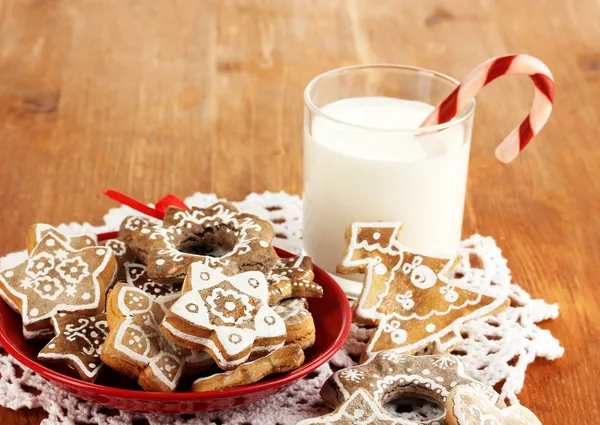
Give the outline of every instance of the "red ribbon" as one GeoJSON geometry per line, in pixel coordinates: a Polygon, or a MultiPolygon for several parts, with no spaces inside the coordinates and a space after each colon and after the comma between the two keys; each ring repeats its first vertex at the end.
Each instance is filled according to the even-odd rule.
{"type": "MultiPolygon", "coordinates": [[[[133,209],[156,219],[162,220],[168,207],[173,206],[190,211],[190,209],[183,201],[174,195],[169,194],[157,201],[154,208],[140,202],[124,194],[114,190],[108,190],[103,193],[110,198],[133,209]]],[[[101,241],[117,237],[118,232],[107,232],[98,234],[98,240],[101,241]]]]}

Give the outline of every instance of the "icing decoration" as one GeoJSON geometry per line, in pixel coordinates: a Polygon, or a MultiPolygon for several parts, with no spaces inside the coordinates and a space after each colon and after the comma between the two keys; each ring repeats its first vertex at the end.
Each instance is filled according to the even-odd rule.
{"type": "Polygon", "coordinates": [[[26,235],[26,245],[28,253],[30,254],[47,233],[52,232],[56,237],[75,249],[80,249],[97,245],[97,237],[93,234],[84,234],[73,236],[68,236],[61,232],[55,227],[48,224],[39,223],[31,226],[29,228],[26,235]]]}
{"type": "Polygon", "coordinates": [[[100,245],[106,246],[112,249],[114,253],[117,264],[117,270],[116,275],[114,281],[122,281],[126,279],[125,272],[126,264],[130,263],[135,262],[135,256],[133,252],[129,247],[127,243],[123,240],[115,238],[103,241],[100,245]]]}
{"type": "Polygon", "coordinates": [[[363,359],[379,351],[393,348],[402,353],[413,354],[434,344],[439,352],[448,351],[460,341],[459,326],[466,321],[502,311],[508,304],[505,293],[492,295],[490,288],[480,288],[464,284],[462,280],[449,280],[448,273],[459,263],[459,259],[430,257],[412,252],[397,242],[402,223],[354,223],[347,232],[348,246],[346,255],[337,270],[341,273],[365,273],[363,290],[355,306],[355,319],[360,322],[378,326],[367,346],[363,359]]]}
{"type": "MultiPolygon", "coordinates": [[[[324,401],[332,407],[337,407],[359,390],[367,391],[379,405],[383,405],[393,400],[412,397],[416,394],[443,406],[451,390],[457,385],[465,384],[473,387],[494,403],[503,406],[499,396],[491,387],[485,385],[470,377],[465,373],[463,364],[457,357],[446,355],[411,356],[400,354],[394,351],[382,351],[361,365],[340,370],[333,374],[326,382],[321,391],[321,395],[324,401]]],[[[445,425],[445,419],[443,415],[421,423],[427,425],[445,425]]]]}
{"type": "Polygon", "coordinates": [[[314,282],[314,275],[311,257],[301,256],[293,258],[280,258],[272,269],[265,275],[269,284],[269,305],[276,305],[279,301],[289,298],[320,297],[324,294],[322,287],[314,282]]]}
{"type": "Polygon", "coordinates": [[[398,418],[393,416],[384,409],[379,403],[375,402],[370,394],[366,390],[359,389],[349,397],[347,401],[331,414],[312,419],[308,419],[300,421],[295,425],[397,425],[417,425],[416,422],[398,418]]]}
{"type": "Polygon", "coordinates": [[[520,405],[514,405],[500,409],[494,405],[484,396],[476,391],[476,389],[469,386],[460,385],[453,389],[446,402],[447,416],[448,425],[542,425],[536,415],[528,409],[520,405]]]}
{"type": "Polygon", "coordinates": [[[263,274],[256,271],[243,273],[229,277],[201,263],[192,263],[182,289],[182,296],[173,305],[162,323],[162,332],[178,344],[193,349],[200,349],[209,353],[223,370],[230,370],[247,361],[253,351],[272,351],[282,346],[286,338],[285,323],[268,304],[268,285],[263,274]]]}
{"type": "Polygon", "coordinates": [[[304,362],[305,359],[303,350],[296,344],[291,344],[278,349],[259,359],[240,365],[235,369],[230,371],[218,373],[207,377],[198,378],[192,385],[192,391],[196,392],[200,392],[220,390],[251,384],[259,381],[270,374],[281,373],[287,372],[299,368],[304,362]]]}
{"type": "Polygon", "coordinates": [[[285,323],[287,336],[286,339],[286,344],[297,344],[303,349],[308,349],[314,344],[316,336],[315,333],[315,327],[312,315],[307,307],[305,299],[297,298],[292,299],[287,299],[272,307],[285,323]]]}
{"type": "Polygon", "coordinates": [[[179,347],[161,334],[159,326],[166,312],[179,296],[178,294],[155,297],[138,288],[119,282],[109,294],[107,313],[110,330],[102,352],[102,359],[105,364],[117,371],[138,380],[141,387],[147,391],[171,392],[175,390],[181,377],[186,372],[186,368],[190,362],[194,370],[198,369],[198,363],[207,366],[214,364],[207,354],[195,352],[179,347]]]}
{"type": "Polygon", "coordinates": [[[90,382],[95,381],[102,366],[100,355],[108,330],[108,326],[105,313],[94,316],[86,316],[70,313],[59,313],[52,318],[55,336],[38,354],[38,360],[49,362],[63,362],[77,371],[81,379],[90,382]]]}
{"type": "MultiPolygon", "coordinates": [[[[254,270],[266,272],[272,268],[278,258],[271,244],[274,234],[272,224],[251,214],[241,213],[232,204],[225,202],[218,202],[207,208],[193,208],[189,211],[171,207],[167,209],[162,225],[141,226],[132,233],[131,246],[139,260],[147,266],[148,277],[158,282],[183,282],[189,264],[200,261],[211,266],[229,270],[233,273],[254,270]]],[[[120,229],[125,229],[131,224],[127,218],[120,229]]]]}
{"type": "Polygon", "coordinates": [[[158,297],[175,293],[179,293],[181,289],[181,284],[174,284],[170,283],[164,284],[160,284],[148,278],[146,271],[146,267],[142,264],[134,263],[129,263],[125,265],[125,282],[134,286],[155,297],[158,297]]]}
{"type": "Polygon", "coordinates": [[[10,304],[12,308],[21,314],[26,338],[46,337],[52,335],[51,317],[60,312],[78,312],[85,315],[94,315],[104,310],[106,288],[112,280],[116,267],[115,257],[111,249],[97,246],[76,250],[71,247],[52,231],[46,234],[31,253],[29,258],[15,267],[0,271],[0,296],[10,304]]]}

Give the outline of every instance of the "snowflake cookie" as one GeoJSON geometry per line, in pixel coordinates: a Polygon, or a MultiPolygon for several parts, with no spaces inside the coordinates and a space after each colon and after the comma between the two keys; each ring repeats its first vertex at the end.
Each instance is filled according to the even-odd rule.
{"type": "Polygon", "coordinates": [[[445,405],[447,412],[447,421],[449,425],[478,425],[482,424],[489,425],[542,425],[536,415],[528,409],[520,405],[514,405],[504,408],[499,408],[492,403],[489,399],[470,386],[460,385],[454,388],[447,399],[445,405]]]}
{"type": "Polygon", "coordinates": [[[300,257],[284,258],[280,258],[275,265],[276,266],[265,275],[269,284],[269,305],[276,305],[279,301],[290,298],[322,297],[324,289],[313,281],[314,275],[311,257],[301,256],[300,257]]]}
{"type": "Polygon", "coordinates": [[[444,352],[454,347],[460,340],[459,328],[465,321],[500,312],[509,305],[505,290],[501,296],[493,296],[491,288],[476,288],[460,280],[450,281],[447,274],[459,263],[458,257],[454,259],[430,257],[410,251],[397,241],[402,225],[398,223],[353,223],[346,233],[348,244],[346,255],[337,269],[339,273],[365,273],[364,287],[354,308],[356,320],[362,323],[378,326],[366,348],[362,360],[379,351],[393,349],[405,354],[412,354],[434,345],[438,351],[444,352]]]}
{"type": "Polygon", "coordinates": [[[192,385],[192,392],[203,392],[227,389],[255,383],[271,374],[282,373],[290,371],[298,368],[303,364],[305,359],[303,350],[297,344],[291,344],[280,348],[259,359],[240,365],[235,369],[230,371],[218,373],[210,376],[197,379],[192,385]]]}
{"type": "Polygon", "coordinates": [[[49,230],[32,251],[29,258],[15,267],[0,271],[0,296],[16,311],[22,315],[24,336],[28,339],[50,339],[53,334],[51,319],[58,312],[68,312],[91,316],[104,311],[106,290],[113,278],[116,268],[115,256],[110,248],[96,246],[79,249],[75,249],[67,244],[59,234],[49,230]]]}
{"type": "Polygon", "coordinates": [[[148,276],[153,280],[159,282],[182,282],[190,264],[197,262],[203,262],[213,267],[227,269],[233,273],[258,270],[267,273],[275,264],[278,257],[271,243],[275,232],[269,222],[251,214],[241,213],[232,204],[225,202],[218,202],[207,208],[193,208],[189,211],[173,207],[167,209],[162,224],[156,225],[141,222],[132,224],[137,218],[126,218],[121,226],[120,235],[131,241],[130,245],[139,261],[146,265],[148,276]]]}
{"type": "Polygon", "coordinates": [[[297,344],[303,349],[309,349],[314,343],[316,338],[316,334],[314,322],[312,315],[308,309],[306,300],[301,298],[296,298],[292,299],[287,299],[272,307],[276,313],[284,320],[287,334],[286,344],[297,344]]]}
{"type": "Polygon", "coordinates": [[[80,249],[97,245],[97,237],[93,234],[83,234],[75,236],[68,236],[61,232],[56,228],[48,224],[38,223],[29,227],[26,236],[26,246],[28,253],[31,253],[33,250],[47,233],[51,232],[59,239],[60,239],[74,249],[80,249]]]}
{"type": "Polygon", "coordinates": [[[71,313],[59,313],[52,318],[55,336],[38,354],[38,360],[50,363],[63,363],[71,369],[75,370],[82,379],[89,382],[95,381],[102,366],[100,355],[108,330],[105,313],[93,316],[87,316],[71,313]]]}
{"type": "MultiPolygon", "coordinates": [[[[447,355],[410,356],[391,351],[383,351],[361,365],[338,371],[328,379],[322,388],[321,395],[324,401],[332,407],[337,407],[357,391],[362,390],[369,392],[375,401],[381,405],[395,399],[406,398],[419,394],[443,406],[452,388],[460,384],[467,384],[475,388],[499,406],[503,405],[498,394],[490,387],[470,377],[465,373],[463,363],[456,357],[447,355]]],[[[445,424],[444,417],[440,416],[422,424],[445,424]]]]}
{"type": "Polygon", "coordinates": [[[369,392],[360,389],[355,392],[342,404],[332,413],[316,418],[300,421],[295,425],[418,425],[415,422],[395,417],[386,411],[381,404],[375,401],[369,392]]]}
{"type": "Polygon", "coordinates": [[[208,352],[222,369],[231,370],[248,360],[252,353],[269,352],[281,347],[286,339],[286,330],[284,321],[268,304],[268,286],[264,274],[258,271],[248,272],[229,277],[201,263],[192,263],[182,289],[182,296],[171,307],[161,325],[163,333],[179,345],[208,352]]]}
{"type": "Polygon", "coordinates": [[[107,315],[110,331],[102,351],[102,361],[111,368],[127,376],[137,379],[140,386],[147,391],[170,392],[175,390],[183,373],[196,372],[215,364],[206,353],[180,348],[160,333],[160,323],[169,307],[178,299],[179,293],[155,297],[136,287],[120,282],[110,291],[107,304],[107,315]]]}

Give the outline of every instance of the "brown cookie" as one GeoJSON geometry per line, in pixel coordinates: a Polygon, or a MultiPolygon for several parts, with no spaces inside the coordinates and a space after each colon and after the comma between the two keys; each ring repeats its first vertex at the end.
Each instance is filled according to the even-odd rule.
{"type": "Polygon", "coordinates": [[[29,259],[14,267],[0,272],[0,296],[16,311],[22,315],[23,323],[23,332],[26,339],[50,339],[54,333],[50,318],[60,312],[78,313],[84,315],[95,315],[104,311],[106,290],[113,278],[116,268],[115,256],[110,248],[95,246],[76,250],[63,241],[60,236],[50,230],[31,253],[29,259]]]}
{"type": "Polygon", "coordinates": [[[311,257],[301,256],[300,257],[284,258],[280,258],[272,269],[265,275],[269,284],[269,305],[276,305],[279,301],[289,298],[322,297],[324,289],[313,281],[314,277],[312,262],[311,257]]]}
{"type": "MultiPolygon", "coordinates": [[[[173,207],[168,207],[162,224],[142,227],[131,233],[131,247],[140,261],[147,266],[148,277],[157,282],[182,282],[190,264],[197,262],[203,262],[215,268],[225,268],[235,273],[254,270],[267,272],[274,266],[278,257],[271,244],[274,234],[273,226],[267,221],[250,214],[241,213],[231,204],[224,202],[218,202],[207,208],[193,208],[189,211],[173,207]]],[[[125,221],[121,228],[122,232],[129,222],[125,221]]]]}
{"type": "Polygon", "coordinates": [[[177,346],[161,334],[159,325],[169,307],[178,298],[178,294],[155,297],[135,287],[119,282],[109,294],[107,306],[107,315],[110,331],[102,351],[102,361],[111,368],[127,376],[137,379],[141,387],[147,391],[170,392],[175,390],[185,369],[197,371],[200,366],[208,367],[214,363],[206,353],[194,352],[177,346]]]}
{"type": "Polygon", "coordinates": [[[138,216],[127,216],[122,222],[119,231],[118,235],[118,239],[124,242],[129,246],[133,237],[135,233],[139,232],[142,228],[148,228],[158,223],[155,219],[154,221],[138,216]]]}
{"type": "Polygon", "coordinates": [[[39,223],[31,226],[29,228],[26,235],[26,246],[28,253],[31,253],[46,234],[50,232],[54,233],[56,237],[75,249],[80,249],[97,245],[97,237],[93,234],[83,234],[70,237],[64,234],[54,227],[48,224],[39,223]]]}
{"type": "Polygon", "coordinates": [[[305,359],[303,350],[297,344],[291,344],[280,348],[261,358],[241,365],[231,371],[214,374],[214,375],[197,379],[192,385],[192,392],[200,392],[220,390],[251,384],[259,381],[270,374],[283,373],[299,368],[303,364],[305,359]]]}
{"type": "Polygon", "coordinates": [[[125,265],[125,282],[134,286],[155,297],[173,294],[181,292],[181,284],[168,283],[166,284],[159,284],[148,278],[146,271],[146,267],[142,264],[134,263],[129,263],[125,265]]]}
{"type": "Polygon", "coordinates": [[[333,413],[319,417],[298,422],[296,425],[418,425],[417,423],[395,417],[386,411],[381,404],[377,403],[367,391],[360,389],[355,392],[341,405],[333,413]]]}
{"type": "Polygon", "coordinates": [[[282,301],[273,307],[276,313],[284,320],[287,334],[286,344],[297,344],[303,349],[309,349],[314,343],[316,338],[315,327],[312,315],[307,308],[306,299],[296,298],[282,301]]]}
{"type": "Polygon", "coordinates": [[[118,239],[108,239],[100,244],[106,246],[112,249],[115,255],[116,260],[117,264],[117,272],[115,276],[114,282],[121,281],[125,280],[126,277],[125,272],[125,268],[127,264],[135,262],[135,256],[133,252],[129,247],[127,243],[122,240],[118,239]]]}
{"type": "Polygon", "coordinates": [[[393,349],[405,354],[414,354],[434,344],[439,352],[448,351],[460,341],[460,325],[466,321],[502,311],[508,304],[507,296],[497,297],[486,295],[482,291],[458,281],[450,281],[447,274],[458,263],[458,259],[430,257],[412,252],[398,242],[401,223],[355,223],[350,226],[346,234],[348,245],[345,257],[337,269],[339,273],[365,273],[363,291],[354,307],[355,321],[378,326],[368,344],[362,360],[379,351],[393,349]]]}
{"type": "Polygon", "coordinates": [[[232,370],[249,359],[254,354],[272,351],[282,346],[286,339],[286,331],[284,322],[268,304],[268,286],[264,274],[258,271],[248,272],[229,277],[201,263],[192,263],[182,289],[182,296],[171,307],[161,325],[162,332],[177,344],[188,348],[206,351],[212,356],[222,370],[232,370]]]}
{"type": "Polygon", "coordinates": [[[100,355],[108,330],[105,313],[93,316],[86,316],[70,313],[59,313],[52,318],[55,336],[38,354],[38,360],[51,363],[63,363],[69,368],[76,371],[82,380],[90,382],[95,381],[102,366],[100,355]]]}
{"type": "MultiPolygon", "coordinates": [[[[370,393],[375,401],[382,406],[389,401],[419,396],[443,406],[451,389],[460,384],[467,384],[475,388],[499,406],[503,405],[497,393],[490,387],[468,376],[464,370],[464,365],[457,357],[445,355],[409,356],[390,351],[385,351],[379,353],[361,365],[340,370],[334,373],[326,382],[322,388],[321,395],[324,401],[332,407],[337,407],[357,391],[361,389],[370,393]]],[[[444,415],[421,423],[426,425],[445,424],[444,415]]]]}
{"type": "Polygon", "coordinates": [[[486,396],[470,386],[461,385],[456,387],[451,391],[446,403],[446,417],[448,425],[478,425],[483,424],[488,425],[542,425],[536,415],[528,409],[520,405],[515,405],[501,409],[495,406],[486,396]]]}

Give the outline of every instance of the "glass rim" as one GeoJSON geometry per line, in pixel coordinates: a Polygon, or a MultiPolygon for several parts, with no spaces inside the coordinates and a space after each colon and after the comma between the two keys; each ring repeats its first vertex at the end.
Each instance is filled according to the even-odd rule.
{"type": "Polygon", "coordinates": [[[452,83],[456,88],[460,83],[460,81],[443,73],[416,66],[386,63],[378,63],[374,64],[353,65],[333,69],[322,73],[313,78],[307,85],[304,91],[304,101],[306,106],[313,112],[334,122],[355,128],[361,130],[379,132],[405,134],[418,134],[434,132],[438,132],[462,123],[473,115],[476,102],[472,99],[465,111],[450,121],[440,124],[430,126],[414,128],[390,128],[374,127],[357,124],[339,119],[325,112],[314,103],[312,99],[311,94],[315,87],[323,78],[346,72],[367,69],[387,69],[417,72],[426,74],[435,79],[440,79],[452,83]]]}

